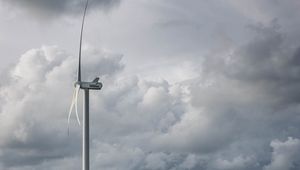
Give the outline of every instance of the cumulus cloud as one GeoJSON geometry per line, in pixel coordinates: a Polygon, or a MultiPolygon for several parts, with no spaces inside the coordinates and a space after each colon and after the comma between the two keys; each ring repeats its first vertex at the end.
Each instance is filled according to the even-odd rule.
{"type": "MultiPolygon", "coordinates": [[[[85,59],[83,65],[84,79],[89,80],[100,74],[105,87],[99,92],[91,94],[91,134],[92,140],[91,149],[92,167],[106,169],[170,169],[174,170],[187,169],[205,169],[209,170],[224,169],[254,170],[264,168],[270,170],[280,166],[290,168],[299,167],[295,163],[298,159],[298,152],[292,148],[297,147],[297,140],[299,132],[297,112],[299,108],[295,92],[298,79],[294,72],[298,70],[295,64],[297,49],[289,51],[281,50],[286,41],[278,29],[272,26],[256,27],[251,28],[256,36],[246,44],[221,53],[223,55],[211,55],[202,62],[194,63],[202,67],[199,77],[184,82],[172,83],[165,80],[147,80],[141,77],[124,75],[122,71],[125,67],[122,61],[122,56],[88,46],[84,48],[85,59]],[[293,135],[285,143],[273,139],[280,138],[286,138],[293,135]],[[264,61],[258,62],[252,58],[258,56],[264,61]],[[285,84],[295,88],[285,89],[285,84]],[[270,141],[273,152],[268,149],[270,141]],[[217,63],[219,67],[211,67],[217,63]]],[[[9,70],[9,79],[1,88],[1,115],[0,148],[1,166],[7,169],[24,169],[28,168],[51,169],[59,168],[70,169],[80,166],[78,162],[80,158],[80,128],[75,126],[75,120],[71,125],[71,136],[67,137],[66,128],[67,124],[66,119],[72,88],[72,84],[76,76],[77,60],[66,52],[56,47],[45,46],[40,48],[30,50],[22,55],[18,63],[9,70]]]]}
{"type": "Polygon", "coordinates": [[[264,167],[264,170],[276,170],[291,169],[295,169],[299,168],[300,155],[299,151],[300,147],[300,141],[299,139],[295,139],[291,137],[289,137],[288,140],[283,142],[278,140],[275,140],[271,142],[271,146],[273,149],[272,156],[272,160],[270,164],[264,167]]]}
{"type": "MultiPolygon", "coordinates": [[[[80,150],[80,128],[72,124],[70,137],[67,136],[67,128],[66,115],[70,100],[72,85],[76,75],[77,63],[76,57],[69,56],[66,52],[54,46],[44,46],[40,48],[30,50],[20,57],[19,62],[9,71],[9,81],[1,87],[1,100],[5,101],[1,105],[1,129],[0,134],[1,138],[0,147],[1,166],[7,169],[30,169],[34,168],[43,169],[74,169],[75,164],[79,167],[78,163],[73,164],[69,162],[78,162],[80,150]]],[[[86,47],[84,53],[90,57],[83,61],[84,79],[89,79],[88,74],[92,75],[98,72],[104,83],[105,90],[100,95],[90,94],[95,102],[91,103],[91,112],[96,113],[91,115],[91,124],[92,142],[93,167],[108,169],[114,168],[121,169],[154,169],[161,169],[178,166],[182,162],[182,166],[193,166],[192,158],[183,159],[188,155],[170,154],[158,151],[151,154],[151,150],[155,150],[155,146],[150,146],[150,139],[161,132],[166,132],[169,127],[176,123],[184,112],[184,103],[181,99],[181,94],[165,81],[152,81],[142,80],[137,77],[125,78],[115,77],[124,67],[121,61],[122,57],[117,54],[113,54],[90,47],[86,47]],[[162,159],[159,166],[156,161],[162,159]]]]}
{"type": "MultiPolygon", "coordinates": [[[[5,85],[1,87],[1,99],[3,100],[1,112],[1,130],[0,135],[2,139],[0,143],[1,149],[1,159],[4,166],[12,166],[16,165],[21,166],[37,164],[49,159],[58,159],[74,153],[72,148],[80,145],[70,142],[79,137],[76,135],[68,139],[65,133],[65,117],[66,109],[69,104],[69,99],[72,86],[65,86],[72,83],[76,73],[76,59],[56,47],[50,47],[46,46],[39,49],[33,49],[24,54],[16,65],[11,71],[11,76],[9,82],[5,85]],[[57,105],[56,101],[61,99],[60,104],[57,105]],[[57,106],[54,109],[53,105],[57,106]]],[[[119,55],[100,53],[99,51],[97,59],[92,59],[99,65],[85,68],[86,72],[97,70],[100,76],[104,77],[109,75],[113,76],[114,73],[122,69],[121,58],[119,55]],[[105,69],[100,63],[112,70],[105,69]]],[[[93,51],[94,55],[97,52],[93,51]]]]}
{"type": "Polygon", "coordinates": [[[232,160],[222,159],[217,159],[213,162],[212,167],[216,169],[223,170],[241,169],[245,169],[250,166],[254,164],[255,164],[255,159],[254,161],[252,157],[248,157],[236,156],[238,157],[234,157],[232,160]]]}

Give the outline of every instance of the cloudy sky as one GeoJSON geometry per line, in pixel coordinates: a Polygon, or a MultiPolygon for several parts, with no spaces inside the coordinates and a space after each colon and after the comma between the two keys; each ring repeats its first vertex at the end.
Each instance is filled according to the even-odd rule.
{"type": "MultiPolygon", "coordinates": [[[[90,80],[99,75],[104,85],[102,91],[91,92],[91,168],[108,170],[300,170],[300,31],[300,1],[296,0],[103,0],[91,0],[84,34],[83,67],[83,80],[90,80]]],[[[76,124],[76,119],[73,114],[70,126],[70,137],[67,133],[67,122],[68,110],[71,103],[73,83],[76,77],[79,32],[84,0],[0,0],[0,138],[0,170],[81,170],[81,127],[76,124]]]]}

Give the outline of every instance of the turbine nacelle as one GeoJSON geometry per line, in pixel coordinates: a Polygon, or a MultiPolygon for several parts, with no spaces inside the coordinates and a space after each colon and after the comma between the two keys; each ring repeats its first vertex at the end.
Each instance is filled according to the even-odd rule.
{"type": "Polygon", "coordinates": [[[75,82],[75,86],[74,84],[75,87],[79,85],[80,89],[84,89],[95,90],[101,90],[101,89],[103,85],[100,81],[99,83],[99,78],[97,77],[91,82],[87,82],[79,81],[75,82]]]}

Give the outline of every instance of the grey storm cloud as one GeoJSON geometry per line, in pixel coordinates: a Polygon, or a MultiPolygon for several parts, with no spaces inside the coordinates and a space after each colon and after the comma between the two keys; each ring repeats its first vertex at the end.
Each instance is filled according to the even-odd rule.
{"type": "MultiPolygon", "coordinates": [[[[28,12],[33,14],[37,16],[50,17],[64,15],[81,14],[86,1],[84,0],[30,0],[0,0],[3,1],[3,2],[25,10],[28,12]]],[[[90,0],[90,8],[95,9],[106,11],[119,4],[121,0],[90,0]]]]}
{"type": "MultiPolygon", "coordinates": [[[[104,85],[103,89],[98,93],[91,93],[91,164],[92,169],[117,170],[200,170],[293,170],[300,169],[300,125],[299,102],[300,68],[299,64],[300,50],[300,38],[290,25],[300,29],[300,24],[287,16],[299,16],[298,10],[284,12],[291,5],[298,5],[298,1],[278,2],[282,7],[277,6],[269,1],[247,1],[229,0],[231,15],[236,12],[249,20],[249,24],[244,25],[242,32],[247,33],[244,37],[236,39],[232,38],[234,31],[221,37],[218,48],[214,48],[206,55],[191,54],[188,65],[196,69],[196,76],[185,81],[171,82],[164,80],[149,80],[143,76],[127,75],[123,56],[88,46],[84,48],[85,59],[83,64],[84,78],[89,80],[99,74],[104,85]]],[[[72,85],[76,75],[77,59],[58,47],[44,46],[40,48],[29,50],[21,56],[16,64],[10,68],[6,75],[7,81],[1,84],[0,93],[0,169],[11,170],[31,170],[80,169],[80,129],[74,117],[71,126],[70,137],[67,136],[67,113],[71,98],[72,85]]],[[[200,1],[172,1],[174,10],[190,15],[186,11],[179,11],[177,6],[192,4],[195,9],[200,1]]],[[[186,59],[184,55],[177,58],[181,65],[186,59]]],[[[164,1],[164,6],[168,6],[171,1],[164,1]]],[[[207,3],[207,6],[219,5],[207,3]]],[[[194,22],[199,22],[196,16],[194,22]]],[[[194,21],[189,17],[189,23],[194,21]]],[[[175,72],[175,77],[181,75],[175,72]]]]}

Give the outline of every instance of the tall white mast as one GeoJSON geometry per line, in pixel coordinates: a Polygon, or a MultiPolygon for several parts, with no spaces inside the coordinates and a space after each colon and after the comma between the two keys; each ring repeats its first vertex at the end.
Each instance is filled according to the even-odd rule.
{"type": "Polygon", "coordinates": [[[89,82],[86,82],[82,81],[81,72],[81,68],[82,44],[83,34],[85,19],[86,14],[89,2],[89,0],[86,0],[86,4],[84,10],[82,21],[80,36],[79,51],[78,72],[77,80],[75,83],[75,88],[72,102],[71,107],[69,112],[68,121],[69,122],[73,107],[75,106],[75,109],[78,122],[80,125],[80,123],[77,110],[77,102],[79,90],[82,89],[84,92],[83,115],[83,119],[82,126],[83,124],[82,143],[82,170],[89,170],[90,165],[89,154],[89,143],[90,145],[89,138],[89,91],[92,90],[101,90],[102,86],[102,82],[99,82],[99,78],[97,76],[93,81],[89,82]]]}
{"type": "Polygon", "coordinates": [[[84,103],[83,124],[83,132],[82,149],[82,170],[89,170],[89,163],[90,165],[89,156],[89,89],[85,89],[84,92],[84,103]]]}

